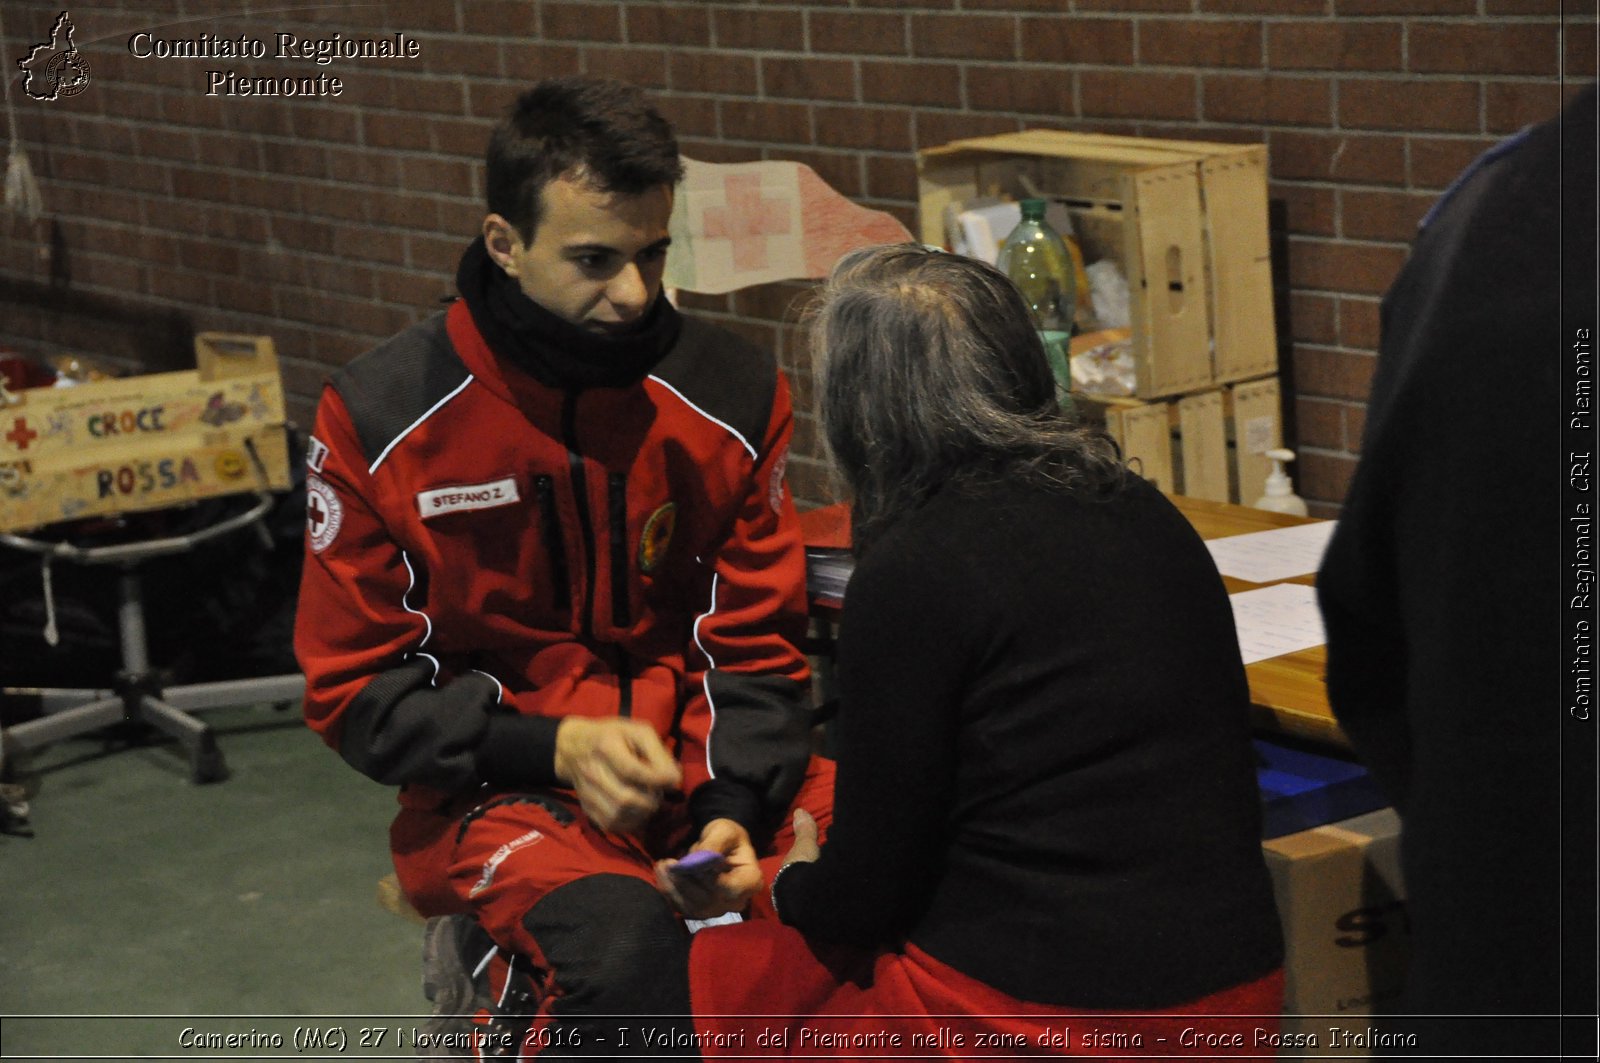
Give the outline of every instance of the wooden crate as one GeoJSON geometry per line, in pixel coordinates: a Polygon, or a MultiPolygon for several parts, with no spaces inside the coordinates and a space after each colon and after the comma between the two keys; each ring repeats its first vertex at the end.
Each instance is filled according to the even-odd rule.
{"type": "Polygon", "coordinates": [[[1250,505],[1262,495],[1271,464],[1263,452],[1282,445],[1281,405],[1278,378],[1274,376],[1200,392],[1170,401],[1147,402],[1112,399],[1076,399],[1089,418],[1102,421],[1121,449],[1125,460],[1164,492],[1214,501],[1250,505]]]}
{"type": "Polygon", "coordinates": [[[1036,130],[957,141],[918,153],[921,239],[928,244],[945,245],[945,210],[985,196],[1023,197],[1033,190],[1065,203],[1087,262],[1108,258],[1118,262],[1129,282],[1138,397],[1149,399],[1189,393],[1278,371],[1268,238],[1266,148],[1262,145],[1239,145],[1036,130]]]}
{"type": "Polygon", "coordinates": [[[195,338],[197,370],[114,379],[61,388],[38,388],[8,393],[0,410],[0,531],[20,531],[63,521],[174,506],[206,498],[266,488],[285,491],[290,485],[284,402],[274,345],[269,337],[204,332],[195,338]]]}

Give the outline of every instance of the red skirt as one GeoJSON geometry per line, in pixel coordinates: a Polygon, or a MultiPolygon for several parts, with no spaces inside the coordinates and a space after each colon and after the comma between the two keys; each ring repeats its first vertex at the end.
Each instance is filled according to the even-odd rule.
{"type": "Polygon", "coordinates": [[[1165,1056],[1192,1059],[1274,1055],[1283,998],[1282,970],[1179,1006],[1131,1013],[1077,1009],[1024,1002],[968,977],[908,943],[903,952],[866,953],[810,943],[797,930],[763,919],[736,925],[708,928],[695,935],[690,958],[691,999],[696,1018],[696,1044],[705,1059],[754,1056],[797,1057],[959,1059],[1023,1056],[1165,1056]]]}

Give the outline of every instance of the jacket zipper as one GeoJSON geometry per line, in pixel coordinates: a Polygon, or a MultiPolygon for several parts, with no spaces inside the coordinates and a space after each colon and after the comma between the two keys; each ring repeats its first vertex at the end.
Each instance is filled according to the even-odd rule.
{"type": "Polygon", "coordinates": [[[627,522],[626,474],[618,472],[610,474],[608,480],[608,497],[610,514],[610,547],[612,614],[613,625],[619,628],[628,628],[631,624],[631,616],[629,588],[629,542],[627,522]]]}
{"type": "Polygon", "coordinates": [[[544,544],[550,564],[557,609],[570,612],[571,604],[570,575],[568,569],[555,495],[554,477],[549,475],[539,475],[534,478],[535,492],[542,519],[544,544]]]}
{"type": "Polygon", "coordinates": [[[565,397],[562,416],[562,427],[564,442],[567,448],[570,476],[578,514],[584,555],[585,575],[581,631],[586,640],[594,637],[593,627],[594,591],[596,572],[594,535],[587,491],[587,481],[583,459],[577,449],[576,430],[576,411],[578,396],[577,391],[568,391],[565,397]]]}

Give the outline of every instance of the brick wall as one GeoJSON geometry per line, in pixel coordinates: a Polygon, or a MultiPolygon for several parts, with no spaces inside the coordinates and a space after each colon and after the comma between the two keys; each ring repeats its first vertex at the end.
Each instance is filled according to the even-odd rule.
{"type": "MultiPolygon", "coordinates": [[[[481,146],[494,119],[524,83],[544,74],[579,72],[625,77],[650,88],[678,126],[686,153],[717,162],[779,157],[807,162],[844,193],[915,223],[915,151],[964,136],[1034,127],[1268,143],[1273,197],[1285,205],[1294,416],[1301,446],[1301,490],[1323,514],[1336,510],[1353,469],[1374,362],[1379,299],[1401,263],[1417,219],[1454,174],[1494,140],[1550,113],[1596,66],[1595,0],[814,0],[810,2],[620,3],[609,0],[425,0],[248,16],[245,2],[74,3],[77,46],[90,62],[92,82],[75,97],[34,101],[12,83],[22,142],[40,179],[50,220],[37,228],[0,216],[0,342],[31,353],[74,348],[168,369],[184,357],[171,338],[183,328],[269,332],[277,338],[296,419],[308,423],[322,373],[432,309],[450,289],[456,255],[481,218],[481,146]],[[275,35],[370,37],[400,31],[418,42],[416,59],[313,61],[275,58],[275,35]],[[343,93],[290,99],[206,95],[208,69],[271,77],[339,77],[343,93]],[[265,59],[135,58],[128,41],[140,29],[164,38],[262,38],[265,59]]],[[[799,395],[800,427],[791,480],[801,499],[829,498],[792,319],[807,287],[792,283],[688,302],[779,349],[799,395]]],[[[3,71],[48,35],[59,1],[4,0],[3,71]]]]}

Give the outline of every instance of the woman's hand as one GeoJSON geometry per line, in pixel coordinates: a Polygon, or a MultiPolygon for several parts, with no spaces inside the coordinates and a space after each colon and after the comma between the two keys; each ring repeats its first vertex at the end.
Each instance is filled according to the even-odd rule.
{"type": "Polygon", "coordinates": [[[742,911],[763,885],[763,879],[748,832],[736,821],[723,818],[709,822],[690,850],[710,850],[724,857],[725,867],[717,874],[674,875],[670,869],[679,862],[674,859],[658,861],[655,866],[658,888],[684,916],[694,919],[709,919],[732,912],[742,911]]]}

